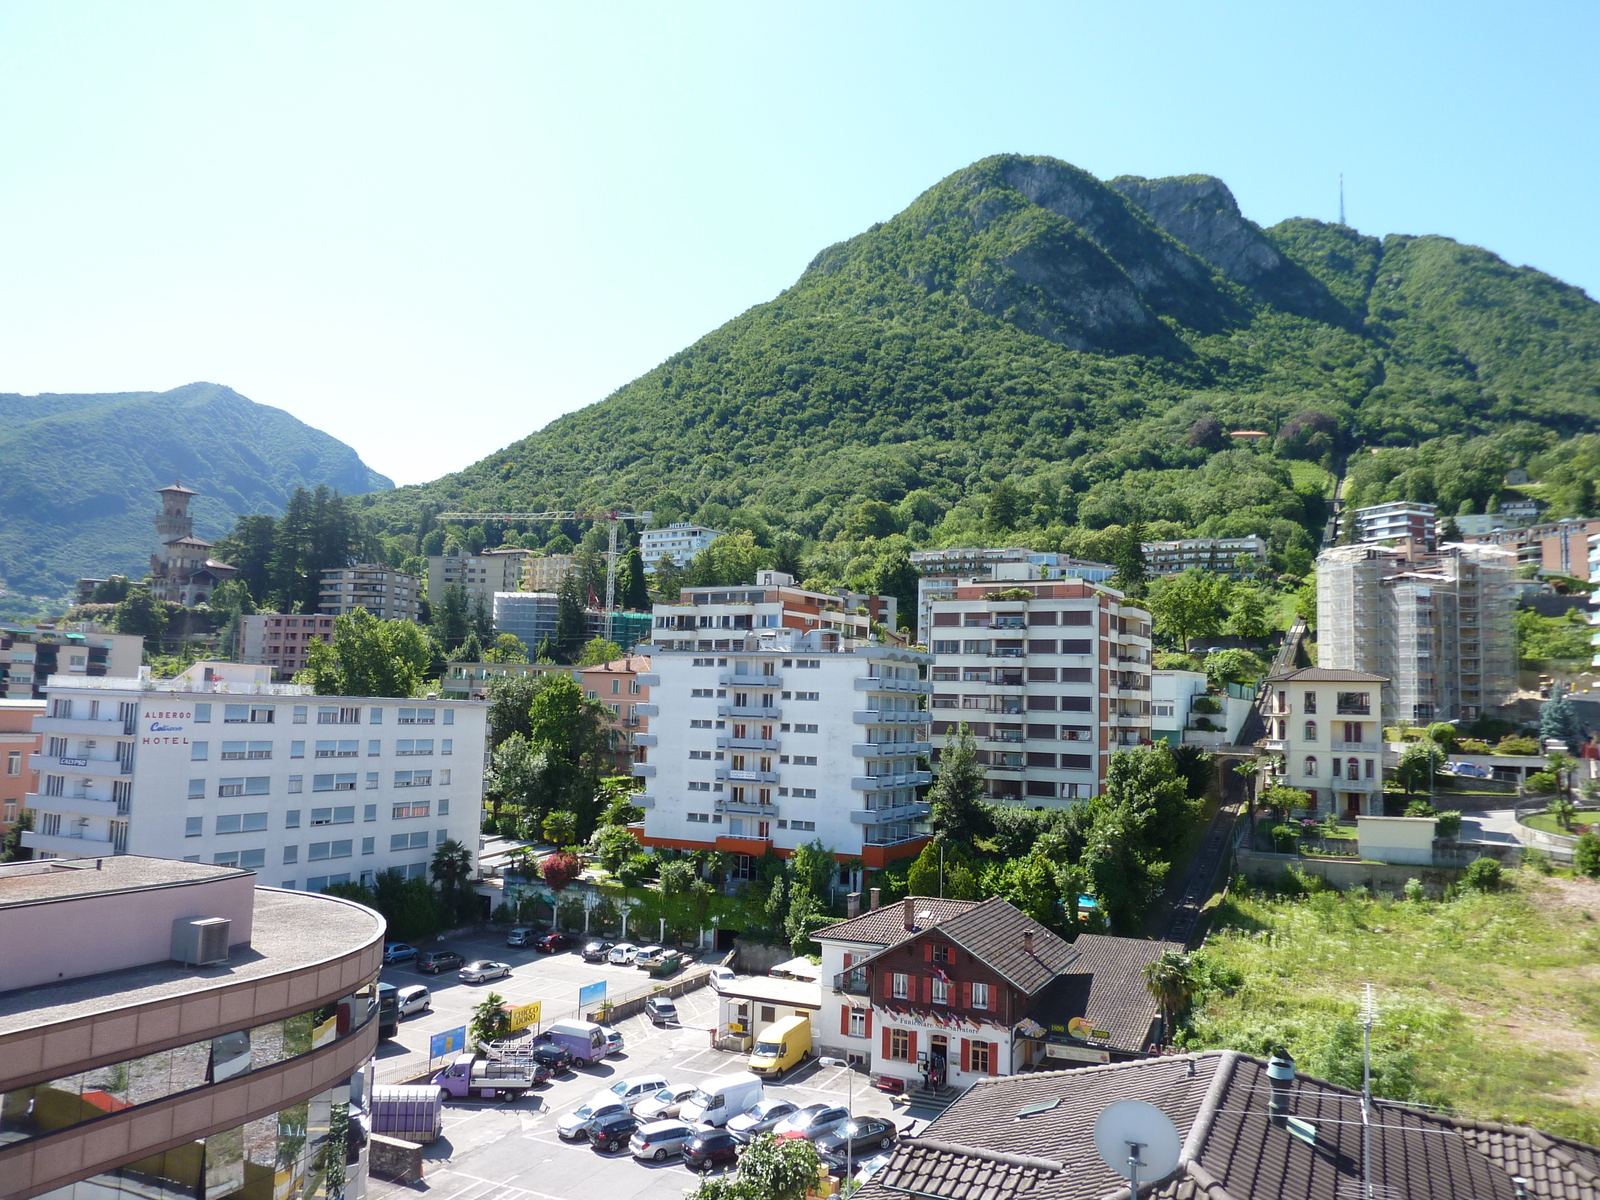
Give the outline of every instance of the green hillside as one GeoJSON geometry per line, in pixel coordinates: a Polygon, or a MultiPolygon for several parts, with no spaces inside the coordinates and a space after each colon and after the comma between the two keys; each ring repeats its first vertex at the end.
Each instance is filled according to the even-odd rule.
{"type": "Polygon", "coordinates": [[[983,160],[939,182],[893,219],[821,252],[791,289],[720,327],[617,392],[447,478],[371,497],[372,512],[404,553],[439,509],[622,504],[802,540],[809,575],[857,578],[876,547],[952,543],[981,535],[1081,550],[1097,548],[1096,531],[1142,519],[1153,531],[1269,535],[1280,570],[1303,571],[1323,516],[1320,482],[1290,473],[1290,460],[1333,464],[1345,449],[1395,447],[1381,455],[1356,454],[1364,500],[1394,495],[1484,506],[1499,492],[1503,473],[1600,426],[1600,305],[1556,279],[1438,236],[1369,238],[1349,228],[1296,218],[1264,230],[1242,216],[1226,186],[1211,177],[1100,180],[1055,159],[1003,155],[983,160]],[[1225,430],[1261,428],[1277,436],[1258,451],[1238,446],[1225,430]]]}
{"type": "Polygon", "coordinates": [[[218,384],[195,383],[171,391],[85,395],[0,396],[0,574],[9,593],[0,598],[0,613],[25,614],[42,606],[58,608],[79,576],[121,573],[143,576],[153,549],[154,489],[178,478],[202,493],[193,506],[199,533],[216,540],[240,513],[279,512],[293,487],[325,484],[348,493],[390,488],[391,481],[367,468],[353,449],[280,410],[253,402],[218,384]]]}

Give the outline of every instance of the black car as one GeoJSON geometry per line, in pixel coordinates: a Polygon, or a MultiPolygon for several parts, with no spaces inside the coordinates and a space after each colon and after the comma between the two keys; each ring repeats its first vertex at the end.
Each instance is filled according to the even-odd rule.
{"type": "Polygon", "coordinates": [[[601,1118],[591,1127],[590,1138],[592,1146],[598,1151],[607,1152],[626,1151],[631,1138],[641,1125],[639,1121],[631,1112],[623,1112],[601,1118]]]}
{"type": "Polygon", "coordinates": [[[463,965],[464,959],[460,954],[450,950],[432,950],[419,954],[416,965],[418,971],[425,973],[438,974],[446,970],[458,969],[463,965]]]}
{"type": "Polygon", "coordinates": [[[719,1163],[735,1163],[741,1146],[737,1139],[725,1130],[715,1129],[698,1133],[682,1150],[683,1161],[690,1169],[709,1174],[719,1163]]]}
{"type": "Polygon", "coordinates": [[[857,1160],[890,1149],[899,1134],[893,1122],[881,1118],[866,1116],[854,1118],[828,1133],[814,1139],[819,1155],[831,1168],[840,1169],[846,1164],[846,1148],[848,1143],[850,1156],[857,1160]]]}
{"type": "Polygon", "coordinates": [[[581,952],[583,959],[588,962],[602,962],[606,961],[615,943],[610,941],[592,940],[584,945],[581,952]]]}
{"type": "Polygon", "coordinates": [[[570,1051],[552,1043],[541,1043],[532,1050],[531,1056],[535,1062],[553,1072],[564,1072],[570,1068],[573,1060],[570,1051]]]}

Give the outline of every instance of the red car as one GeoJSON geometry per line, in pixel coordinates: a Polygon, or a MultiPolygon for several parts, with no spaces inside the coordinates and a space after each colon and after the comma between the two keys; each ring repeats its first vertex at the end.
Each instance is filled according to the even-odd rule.
{"type": "Polygon", "coordinates": [[[537,950],[547,953],[553,953],[567,948],[571,942],[566,935],[556,932],[552,932],[541,936],[535,941],[534,945],[537,950]]]}

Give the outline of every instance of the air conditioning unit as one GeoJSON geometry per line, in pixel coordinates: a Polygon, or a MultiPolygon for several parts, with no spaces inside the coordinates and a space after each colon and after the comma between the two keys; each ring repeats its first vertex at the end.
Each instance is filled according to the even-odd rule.
{"type": "Polygon", "coordinates": [[[187,966],[203,966],[226,962],[228,958],[231,929],[231,919],[187,917],[174,920],[172,928],[171,958],[187,966]]]}

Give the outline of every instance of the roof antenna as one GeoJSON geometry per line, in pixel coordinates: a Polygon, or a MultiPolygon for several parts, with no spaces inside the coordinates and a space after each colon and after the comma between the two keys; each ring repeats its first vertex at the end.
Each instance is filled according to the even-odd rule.
{"type": "Polygon", "coordinates": [[[1370,1144],[1372,1104],[1370,1060],[1371,1036],[1372,1028],[1379,1021],[1372,984],[1364,984],[1364,992],[1360,1015],[1363,1028],[1362,1140],[1363,1197],[1367,1200],[1371,1200],[1373,1194],[1371,1178],[1371,1148],[1370,1144]]]}
{"type": "Polygon", "coordinates": [[[1342,227],[1346,224],[1344,194],[1344,179],[1342,171],[1339,176],[1339,223],[1342,227]]]}

